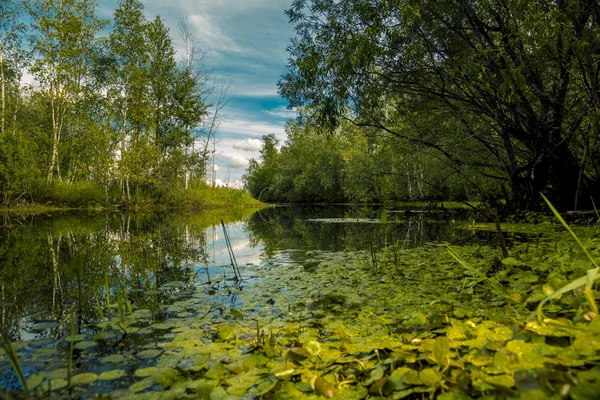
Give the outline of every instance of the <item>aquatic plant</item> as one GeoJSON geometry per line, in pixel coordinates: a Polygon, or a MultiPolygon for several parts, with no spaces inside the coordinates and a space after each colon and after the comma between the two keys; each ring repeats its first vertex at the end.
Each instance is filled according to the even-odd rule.
{"type": "Polygon", "coordinates": [[[594,257],[591,256],[587,248],[552,204],[543,194],[540,194],[555,216],[569,233],[595,268],[587,270],[585,276],[579,278],[562,287],[541,301],[537,308],[537,316],[539,321],[541,321],[543,317],[542,310],[543,306],[549,301],[568,292],[573,291],[583,286],[585,287],[584,292],[586,298],[594,315],[598,316],[598,309],[592,290],[593,285],[596,280],[600,279],[600,268],[594,257]]]}
{"type": "Polygon", "coordinates": [[[12,345],[9,337],[5,334],[3,334],[2,341],[2,348],[12,367],[17,376],[20,383],[25,393],[27,394],[29,393],[29,389],[27,381],[24,376],[20,361],[18,356],[12,345]]]}

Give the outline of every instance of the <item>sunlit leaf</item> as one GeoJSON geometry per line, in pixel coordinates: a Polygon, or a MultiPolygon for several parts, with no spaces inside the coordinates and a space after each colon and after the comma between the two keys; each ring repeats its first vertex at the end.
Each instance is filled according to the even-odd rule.
{"type": "Polygon", "coordinates": [[[122,377],[125,375],[125,371],[121,370],[114,370],[110,371],[106,371],[101,373],[98,377],[99,380],[114,380],[122,377]]]}

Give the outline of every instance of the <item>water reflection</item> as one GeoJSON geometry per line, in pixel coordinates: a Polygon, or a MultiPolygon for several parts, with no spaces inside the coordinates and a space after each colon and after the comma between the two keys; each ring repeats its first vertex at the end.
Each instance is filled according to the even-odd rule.
{"type": "Polygon", "coordinates": [[[64,336],[65,321],[75,315],[77,319],[76,329],[80,333],[85,322],[97,320],[100,316],[97,309],[113,304],[120,293],[125,294],[130,302],[145,308],[162,299],[159,288],[171,281],[185,281],[191,271],[189,261],[201,261],[206,259],[206,239],[204,235],[190,234],[187,226],[159,222],[153,219],[106,215],[102,216],[71,216],[55,218],[38,218],[21,221],[17,219],[10,220],[0,231],[0,299],[2,303],[1,324],[2,332],[14,340],[29,340],[45,337],[56,338],[64,336]],[[157,296],[147,296],[151,291],[159,291],[157,296]]]}
{"type": "MultiPolygon", "coordinates": [[[[87,321],[96,321],[102,317],[98,310],[114,307],[118,295],[124,296],[137,308],[158,309],[174,292],[166,286],[171,282],[183,282],[188,291],[203,282],[212,283],[232,274],[230,258],[219,216],[203,216],[161,218],[154,216],[96,215],[69,215],[60,217],[6,218],[0,232],[0,327],[13,341],[64,337],[68,332],[70,316],[76,315],[78,332],[87,321]]],[[[339,251],[363,250],[394,244],[408,248],[432,241],[461,239],[465,233],[456,229],[451,222],[428,214],[387,211],[382,224],[383,209],[338,207],[279,207],[264,209],[253,214],[224,216],[228,220],[227,229],[238,265],[255,265],[283,250],[290,259],[302,257],[304,253],[290,250],[316,250],[339,251]]]]}
{"type": "Polygon", "coordinates": [[[452,218],[461,218],[461,215],[435,211],[425,212],[406,210],[386,210],[382,208],[364,207],[324,206],[322,207],[287,207],[266,209],[254,214],[248,223],[248,231],[250,239],[253,244],[263,243],[267,257],[278,250],[293,249],[309,249],[331,251],[344,251],[365,250],[372,246],[377,249],[394,244],[407,248],[413,248],[429,242],[460,240],[470,235],[458,229],[452,222],[452,218]]]}

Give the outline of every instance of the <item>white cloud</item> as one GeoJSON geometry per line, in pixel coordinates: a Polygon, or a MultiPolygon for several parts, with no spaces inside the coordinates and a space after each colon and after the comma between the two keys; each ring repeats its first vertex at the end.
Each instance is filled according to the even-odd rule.
{"type": "Polygon", "coordinates": [[[221,154],[218,157],[222,162],[225,168],[236,169],[243,169],[247,168],[249,164],[249,160],[246,158],[238,155],[234,155],[230,156],[221,154]]]}
{"type": "Polygon", "coordinates": [[[207,15],[199,14],[194,14],[188,17],[190,24],[195,28],[198,40],[202,48],[240,53],[242,53],[242,51],[236,43],[229,37],[221,31],[217,25],[213,23],[211,18],[207,15]]]}
{"type": "Polygon", "coordinates": [[[239,90],[234,94],[239,96],[248,97],[275,97],[279,96],[277,89],[273,87],[271,83],[261,85],[247,84],[242,83],[235,87],[239,90]]]}
{"type": "Polygon", "coordinates": [[[291,118],[295,118],[297,116],[297,112],[294,110],[287,109],[286,107],[280,107],[270,110],[264,112],[272,116],[289,119],[291,118]]]}
{"type": "Polygon", "coordinates": [[[264,122],[256,122],[238,119],[227,119],[221,122],[219,130],[225,136],[226,133],[232,133],[246,135],[257,138],[261,137],[268,134],[273,133],[278,137],[285,138],[285,132],[283,124],[279,124],[264,122]]]}
{"type": "Polygon", "coordinates": [[[247,140],[239,142],[233,144],[233,148],[240,150],[249,152],[253,152],[260,151],[262,147],[262,144],[261,140],[257,139],[248,138],[247,140]]]}

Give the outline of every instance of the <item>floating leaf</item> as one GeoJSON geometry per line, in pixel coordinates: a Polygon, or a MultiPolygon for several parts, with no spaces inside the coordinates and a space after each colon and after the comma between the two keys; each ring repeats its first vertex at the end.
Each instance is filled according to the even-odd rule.
{"type": "Polygon", "coordinates": [[[372,384],[370,390],[368,391],[372,394],[379,395],[383,395],[383,389],[388,380],[388,377],[384,377],[379,379],[372,384]]]}
{"type": "Polygon", "coordinates": [[[419,377],[419,373],[411,368],[406,367],[402,367],[395,370],[391,375],[388,380],[388,386],[394,391],[403,390],[413,385],[422,385],[423,383],[419,377]]]}
{"type": "Polygon", "coordinates": [[[95,346],[97,343],[94,341],[83,341],[76,343],[73,347],[74,349],[83,350],[95,346]]]}
{"type": "Polygon", "coordinates": [[[27,380],[27,385],[30,390],[32,390],[39,386],[44,380],[46,378],[46,374],[42,372],[43,373],[39,373],[31,375],[27,380]]]}
{"type": "Polygon", "coordinates": [[[226,324],[226,325],[221,326],[217,332],[217,337],[218,339],[223,341],[227,341],[233,338],[234,337],[234,333],[233,329],[230,325],[226,324]]]}
{"type": "Polygon", "coordinates": [[[221,362],[215,362],[209,369],[205,374],[205,378],[217,380],[221,379],[226,370],[224,366],[221,362]]]}
{"type": "Polygon", "coordinates": [[[149,377],[153,376],[157,374],[159,370],[157,367],[149,367],[145,368],[139,369],[135,371],[135,375],[139,377],[149,377]]]}
{"type": "Polygon", "coordinates": [[[431,368],[427,368],[419,371],[419,378],[424,385],[430,386],[437,387],[443,379],[441,373],[436,369],[431,368]]]}
{"type": "Polygon", "coordinates": [[[68,382],[66,379],[58,378],[57,379],[53,379],[50,381],[50,385],[53,391],[54,390],[58,390],[66,388],[68,386],[68,382]]]}
{"type": "Polygon", "coordinates": [[[148,349],[137,354],[138,357],[147,358],[153,358],[158,356],[162,354],[162,351],[157,349],[148,349]]]}
{"type": "Polygon", "coordinates": [[[71,379],[71,384],[75,386],[80,385],[86,385],[90,384],[94,382],[98,379],[98,375],[97,375],[93,373],[84,373],[73,376],[71,379]]]}
{"type": "Polygon", "coordinates": [[[295,361],[302,361],[310,357],[311,357],[311,353],[307,350],[303,348],[299,347],[296,347],[289,349],[285,354],[284,358],[295,361]]]}
{"type": "Polygon", "coordinates": [[[170,388],[176,381],[180,380],[179,372],[172,368],[160,368],[157,372],[153,377],[154,381],[159,384],[164,388],[170,388]]]}
{"type": "Polygon", "coordinates": [[[120,363],[125,359],[123,355],[121,354],[113,354],[100,359],[101,364],[102,363],[120,363]]]}
{"type": "Polygon", "coordinates": [[[217,381],[209,379],[200,379],[188,383],[186,386],[191,390],[195,391],[201,399],[209,398],[210,395],[213,389],[216,385],[217,381]]]}
{"type": "Polygon", "coordinates": [[[313,338],[308,338],[310,339],[306,339],[302,345],[302,348],[308,352],[311,356],[318,355],[321,351],[321,346],[319,342],[315,339],[313,338]]]}
{"type": "Polygon", "coordinates": [[[105,380],[109,381],[110,380],[114,380],[122,377],[125,375],[125,371],[121,370],[113,370],[111,371],[106,371],[101,373],[98,377],[99,380],[105,380]]]}
{"type": "Polygon", "coordinates": [[[148,377],[131,385],[128,390],[134,393],[138,393],[150,388],[155,385],[154,379],[150,377],[148,377]]]}
{"type": "Polygon", "coordinates": [[[285,379],[290,377],[295,372],[295,368],[294,367],[285,365],[286,366],[281,366],[274,369],[271,372],[274,376],[280,379],[285,379]]]}
{"type": "Polygon", "coordinates": [[[268,393],[274,390],[278,387],[279,383],[277,380],[270,379],[268,376],[267,378],[262,380],[252,391],[254,394],[255,392],[257,396],[264,396],[268,393]]]}
{"type": "Polygon", "coordinates": [[[444,366],[447,364],[450,345],[448,340],[445,336],[441,336],[436,339],[433,350],[433,355],[434,359],[439,365],[444,366]]]}
{"type": "Polygon", "coordinates": [[[311,386],[315,392],[319,395],[329,398],[333,397],[336,391],[336,386],[326,380],[315,374],[311,382],[311,386]]]}

